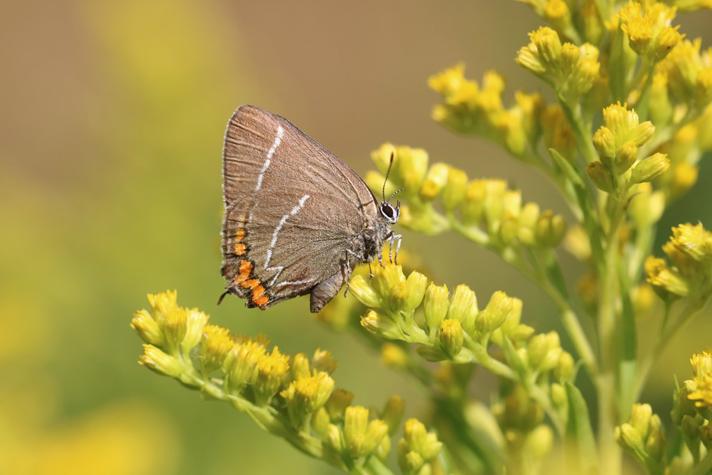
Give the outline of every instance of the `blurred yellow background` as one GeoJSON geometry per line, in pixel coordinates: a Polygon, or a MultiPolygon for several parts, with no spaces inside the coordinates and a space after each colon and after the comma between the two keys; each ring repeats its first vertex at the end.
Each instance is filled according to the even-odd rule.
{"type": "MultiPolygon", "coordinates": [[[[332,351],[338,359],[337,382],[355,391],[359,404],[376,404],[395,391],[407,397],[409,414],[424,414],[426,396],[412,381],[381,367],[377,356],[346,335],[332,333],[309,314],[306,298],[287,302],[264,313],[247,309],[236,298],[215,306],[224,284],[220,276],[219,233],[222,212],[220,162],[224,124],[238,104],[253,103],[286,116],[363,174],[370,167],[369,152],[386,140],[426,148],[434,159],[457,164],[473,176],[501,176],[522,189],[526,198],[563,212],[563,206],[545,180],[486,142],[453,136],[430,121],[430,106],[437,100],[424,84],[428,75],[463,59],[474,77],[491,68],[499,70],[515,88],[541,89],[540,85],[516,66],[512,57],[538,22],[528,8],[513,1],[457,0],[447,1],[279,2],[168,0],[66,1],[30,0],[5,4],[0,22],[0,159],[0,371],[0,474],[138,474],[331,473],[330,469],[306,458],[225,406],[209,403],[136,365],[140,344],[128,325],[132,311],[145,305],[145,292],[176,288],[184,305],[200,307],[238,334],[266,334],[285,351],[310,353],[318,346],[332,351]]],[[[405,232],[404,249],[422,256],[434,279],[453,285],[465,281],[485,299],[498,288],[525,299],[525,319],[542,330],[558,328],[552,305],[537,289],[491,255],[453,236],[427,238],[405,232]]],[[[707,313],[674,342],[644,397],[667,408],[674,374],[687,375],[689,354],[710,344],[712,319],[707,313]]],[[[660,243],[673,223],[699,220],[712,227],[712,169],[704,160],[699,186],[669,210],[658,233],[660,243]]],[[[712,12],[682,18],[684,32],[710,46],[712,12]]]]}

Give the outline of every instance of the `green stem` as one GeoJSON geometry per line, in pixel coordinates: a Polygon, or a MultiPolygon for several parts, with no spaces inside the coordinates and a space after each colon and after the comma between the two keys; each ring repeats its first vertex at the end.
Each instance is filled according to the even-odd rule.
{"type": "Polygon", "coordinates": [[[370,475],[392,475],[393,471],[387,466],[376,456],[370,456],[362,468],[359,473],[370,475]]]}
{"type": "Polygon", "coordinates": [[[618,401],[616,383],[617,359],[616,336],[616,311],[618,299],[619,281],[618,274],[619,256],[618,235],[624,212],[618,198],[613,196],[608,197],[614,199],[603,264],[599,272],[598,332],[599,344],[600,372],[596,381],[599,408],[598,413],[598,434],[602,473],[609,475],[616,475],[620,473],[621,467],[621,451],[614,437],[614,429],[617,424],[616,400],[618,401]]]}
{"type": "Polygon", "coordinates": [[[565,101],[561,98],[558,99],[575,133],[580,152],[586,160],[586,163],[591,163],[598,160],[598,155],[593,145],[590,127],[586,125],[586,123],[581,113],[580,105],[572,107],[565,101]]]}
{"type": "Polygon", "coordinates": [[[536,277],[536,281],[540,283],[545,291],[555,303],[559,310],[562,323],[579,356],[592,377],[594,377],[598,371],[597,365],[592,347],[582,327],[579,319],[576,313],[570,305],[567,291],[562,278],[554,279],[549,274],[562,275],[557,262],[553,261],[549,265],[551,272],[546,272],[537,256],[530,253],[530,258],[536,277]]]}

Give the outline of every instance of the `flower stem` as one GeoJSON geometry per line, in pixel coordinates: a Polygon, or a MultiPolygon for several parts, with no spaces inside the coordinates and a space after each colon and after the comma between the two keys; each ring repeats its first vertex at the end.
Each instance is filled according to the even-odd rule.
{"type": "Polygon", "coordinates": [[[602,473],[609,475],[619,475],[621,468],[621,451],[614,437],[614,429],[617,423],[617,412],[616,408],[617,394],[616,380],[617,360],[618,353],[616,347],[616,310],[619,287],[618,282],[619,249],[618,242],[619,230],[624,213],[620,201],[616,199],[611,214],[610,225],[607,235],[607,244],[602,266],[599,270],[599,285],[600,290],[598,308],[598,327],[600,370],[596,380],[598,401],[598,434],[602,473]]]}

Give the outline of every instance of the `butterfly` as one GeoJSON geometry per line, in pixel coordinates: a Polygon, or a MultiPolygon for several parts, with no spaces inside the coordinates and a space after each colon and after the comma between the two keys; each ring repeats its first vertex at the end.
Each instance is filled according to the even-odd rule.
{"type": "MultiPolygon", "coordinates": [[[[251,105],[243,105],[230,117],[225,135],[223,153],[223,182],[224,218],[222,231],[223,275],[226,280],[226,288],[220,299],[231,293],[245,299],[247,306],[265,309],[274,304],[301,295],[310,294],[310,310],[317,313],[338,293],[357,264],[381,260],[383,245],[388,241],[397,258],[401,237],[390,229],[400,217],[400,203],[390,204],[384,197],[379,201],[356,172],[321,145],[284,118],[251,105]]],[[[392,155],[389,170],[393,163],[392,155]]]]}

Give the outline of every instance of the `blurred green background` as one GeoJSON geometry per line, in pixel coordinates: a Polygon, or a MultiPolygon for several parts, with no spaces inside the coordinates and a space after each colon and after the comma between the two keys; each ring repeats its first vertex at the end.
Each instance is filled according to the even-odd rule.
{"type": "MultiPolygon", "coordinates": [[[[340,364],[335,376],[339,385],[354,390],[358,404],[380,404],[389,393],[405,395],[409,414],[424,415],[427,400],[422,390],[409,380],[382,367],[377,356],[350,337],[329,331],[309,314],[306,298],[288,302],[263,313],[247,309],[236,298],[215,306],[222,287],[219,248],[221,209],[220,156],[224,126],[231,112],[241,103],[253,103],[288,117],[363,174],[369,167],[369,152],[385,141],[425,147],[433,158],[463,167],[470,176],[504,177],[523,189],[525,198],[562,211],[563,206],[545,180],[486,142],[452,136],[429,119],[434,97],[424,84],[428,75],[463,59],[473,77],[492,67],[504,74],[512,88],[540,89],[540,85],[516,66],[512,57],[538,22],[528,8],[513,1],[457,0],[448,1],[274,2],[191,0],[64,1],[28,0],[5,3],[0,21],[0,159],[0,371],[0,474],[126,474],[331,473],[330,469],[308,459],[223,405],[209,403],[136,365],[140,342],[128,326],[132,311],[145,305],[145,292],[176,288],[183,305],[200,307],[238,334],[266,334],[286,352],[332,350],[340,364]]],[[[536,288],[490,255],[453,236],[426,238],[405,232],[404,249],[421,256],[434,279],[453,285],[463,281],[477,290],[483,301],[497,288],[525,299],[525,319],[542,330],[557,328],[554,307],[536,288]]],[[[687,375],[689,354],[710,344],[712,320],[708,314],[697,319],[667,352],[644,398],[667,408],[674,374],[687,375]]],[[[672,224],[691,219],[712,227],[712,170],[703,160],[700,184],[667,212],[658,240],[662,242],[672,224]]],[[[683,29],[690,37],[708,34],[703,43],[709,47],[711,12],[682,17],[683,29]]]]}

